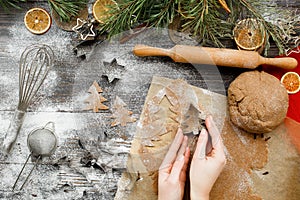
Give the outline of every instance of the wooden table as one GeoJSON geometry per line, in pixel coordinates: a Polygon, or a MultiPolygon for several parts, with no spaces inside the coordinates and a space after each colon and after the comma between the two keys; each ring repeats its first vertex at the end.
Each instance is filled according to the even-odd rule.
{"type": "MultiPolygon", "coordinates": [[[[167,47],[172,45],[167,39],[166,31],[158,39],[156,34],[142,35],[122,45],[115,43],[110,44],[100,43],[91,45],[92,51],[87,52],[84,59],[74,53],[74,43],[77,34],[59,29],[54,22],[50,30],[45,35],[32,35],[25,27],[23,23],[24,14],[29,8],[39,6],[50,9],[46,1],[29,1],[22,5],[23,10],[13,10],[7,14],[0,8],[0,138],[4,137],[18,102],[18,64],[22,51],[28,46],[34,43],[41,43],[48,44],[55,52],[55,64],[33,102],[29,106],[20,134],[10,155],[6,159],[1,153],[0,158],[0,199],[113,199],[117,186],[117,182],[123,170],[125,170],[126,158],[134,132],[136,123],[129,124],[125,127],[119,126],[111,127],[111,110],[107,110],[96,113],[84,110],[85,105],[84,101],[88,96],[88,89],[95,79],[103,89],[102,95],[109,100],[103,103],[111,108],[116,95],[121,97],[127,105],[128,109],[132,111],[135,118],[139,118],[151,79],[154,74],[171,78],[182,78],[192,85],[209,89],[217,93],[226,94],[226,90],[233,79],[245,70],[233,68],[218,68],[209,66],[195,67],[189,64],[183,64],[173,63],[169,58],[137,58],[130,52],[135,43],[143,43],[154,44],[152,38],[156,38],[156,42],[161,42],[162,46],[167,47]],[[23,191],[11,191],[12,186],[18,175],[29,153],[26,141],[28,133],[37,127],[43,126],[50,121],[55,122],[55,131],[59,144],[53,155],[43,159],[33,172],[26,184],[23,191]],[[103,74],[108,65],[103,64],[103,62],[110,62],[113,58],[117,59],[118,64],[124,66],[124,71],[120,80],[115,80],[111,84],[103,74]]],[[[275,1],[280,8],[290,12],[300,8],[300,2],[296,0],[290,1],[275,1]]],[[[22,175],[18,188],[34,163],[30,160],[22,175]]],[[[269,56],[274,56],[278,53],[273,43],[269,56]]]]}

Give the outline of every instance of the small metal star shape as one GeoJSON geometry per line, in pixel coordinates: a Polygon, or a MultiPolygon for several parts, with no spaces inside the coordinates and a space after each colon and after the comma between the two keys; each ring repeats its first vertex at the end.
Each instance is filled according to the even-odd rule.
{"type": "Polygon", "coordinates": [[[76,26],[75,26],[71,29],[78,34],[80,35],[81,40],[85,40],[89,37],[93,37],[97,35],[95,33],[93,30],[93,21],[89,20],[83,20],[79,18],[77,18],[77,22],[76,26]]]}
{"type": "Polygon", "coordinates": [[[121,79],[122,76],[125,69],[124,70],[124,66],[118,64],[116,58],[115,58],[110,62],[103,62],[105,69],[104,67],[103,75],[101,76],[106,76],[108,79],[109,83],[113,82],[115,78],[116,79],[121,79]]]}

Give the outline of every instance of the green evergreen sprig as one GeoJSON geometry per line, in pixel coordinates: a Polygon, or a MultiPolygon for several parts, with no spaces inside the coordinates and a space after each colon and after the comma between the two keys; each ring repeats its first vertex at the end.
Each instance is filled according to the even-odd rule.
{"type": "MultiPolygon", "coordinates": [[[[226,0],[226,1],[232,13],[227,13],[218,0],[155,0],[151,1],[147,0],[118,0],[118,7],[113,7],[108,11],[110,15],[105,24],[101,25],[101,32],[108,32],[108,38],[123,31],[128,30],[138,23],[144,23],[146,22],[149,27],[166,27],[173,22],[175,18],[179,18],[181,26],[178,31],[189,32],[203,42],[202,45],[206,45],[220,47],[224,47],[224,39],[233,38],[232,30],[238,21],[247,18],[255,18],[262,22],[268,36],[272,38],[279,50],[279,53],[284,53],[286,43],[282,37],[284,34],[280,28],[273,24],[265,20],[263,16],[256,9],[249,0],[226,0]]],[[[266,48],[265,54],[266,56],[269,45],[269,39],[266,48]]]]}
{"type": "Polygon", "coordinates": [[[77,16],[80,10],[84,8],[87,4],[88,0],[48,0],[48,2],[52,10],[57,13],[60,17],[60,20],[66,22],[70,21],[71,17],[77,16]]]}
{"type": "Polygon", "coordinates": [[[118,4],[118,7],[112,7],[109,10],[108,16],[111,16],[106,19],[106,23],[101,27],[101,31],[104,32],[108,32],[110,37],[119,33],[125,30],[129,30],[132,24],[136,23],[139,17],[140,18],[144,18],[145,13],[143,13],[143,9],[145,6],[147,2],[147,0],[134,0],[132,1],[124,2],[118,4]],[[134,14],[137,17],[133,17],[134,14]]]}
{"type": "Polygon", "coordinates": [[[207,45],[221,47],[225,47],[220,40],[222,38],[231,37],[232,31],[234,24],[229,22],[225,19],[226,14],[225,10],[222,10],[218,1],[206,0],[201,1],[194,1],[190,2],[184,1],[182,2],[180,14],[182,19],[183,23],[181,30],[186,32],[188,29],[192,34],[192,35],[200,39],[202,45],[207,45]]]}
{"type": "Polygon", "coordinates": [[[154,2],[152,1],[151,3],[152,5],[148,11],[149,19],[145,19],[145,21],[154,26],[161,27],[162,27],[168,24],[173,21],[175,14],[176,16],[177,10],[177,5],[178,5],[176,0],[163,0],[159,1],[159,0],[154,2]]]}
{"type": "Polygon", "coordinates": [[[220,15],[225,13],[224,9],[220,14],[221,9],[218,0],[157,0],[153,1],[141,0],[127,0],[119,2],[119,3],[117,8],[113,7],[108,11],[110,16],[101,28],[102,32],[108,32],[108,38],[123,31],[128,30],[137,23],[147,23],[149,27],[166,27],[174,21],[175,17],[181,17],[180,22],[184,23],[181,28],[182,31],[189,30],[195,35],[200,38],[203,38],[203,44],[214,44],[219,47],[223,46],[218,38],[229,35],[232,29],[233,23],[229,23],[221,19],[220,15]]]}
{"type": "Polygon", "coordinates": [[[176,13],[176,2],[179,0],[151,0],[153,1],[145,0],[127,0],[118,3],[118,7],[112,7],[108,12],[110,17],[106,19],[106,23],[102,25],[101,30],[103,32],[108,32],[108,36],[110,37],[123,31],[128,30],[138,23],[147,23],[149,26],[162,27],[172,22],[174,17],[176,13]]]}
{"type": "Polygon", "coordinates": [[[10,8],[15,8],[19,9],[22,8],[18,5],[16,5],[22,2],[26,2],[26,0],[0,0],[0,7],[4,8],[7,12],[10,8]]]}

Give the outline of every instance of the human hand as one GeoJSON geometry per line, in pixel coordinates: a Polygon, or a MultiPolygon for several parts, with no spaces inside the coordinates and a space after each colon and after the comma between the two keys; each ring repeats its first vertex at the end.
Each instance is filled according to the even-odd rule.
{"type": "Polygon", "coordinates": [[[195,199],[199,200],[205,199],[209,199],[209,194],[215,182],[222,170],[226,163],[226,159],[224,151],[224,148],[220,133],[215,124],[211,116],[209,116],[205,121],[208,131],[207,132],[204,128],[201,132],[199,136],[196,149],[191,163],[190,174],[191,189],[190,193],[191,195],[191,199],[195,199]],[[208,133],[209,131],[212,141],[212,151],[206,155],[206,147],[208,139],[208,133]]]}
{"type": "Polygon", "coordinates": [[[187,145],[187,136],[184,136],[181,129],[179,128],[175,137],[161,165],[159,170],[158,185],[158,200],[163,200],[167,199],[172,200],[182,200],[184,193],[184,189],[186,178],[186,172],[189,159],[190,151],[187,145]]]}

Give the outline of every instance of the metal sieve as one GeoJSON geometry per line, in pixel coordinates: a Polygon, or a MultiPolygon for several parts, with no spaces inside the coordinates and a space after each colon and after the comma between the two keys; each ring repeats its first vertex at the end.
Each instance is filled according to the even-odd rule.
{"type": "Polygon", "coordinates": [[[21,190],[27,181],[29,177],[41,158],[44,157],[51,156],[54,152],[57,146],[57,138],[54,132],[54,124],[53,122],[49,122],[43,127],[34,129],[28,134],[27,143],[30,153],[19,174],[12,188],[14,190],[19,179],[29,159],[29,158],[33,156],[37,158],[33,167],[26,178],[20,189],[21,190]]]}

